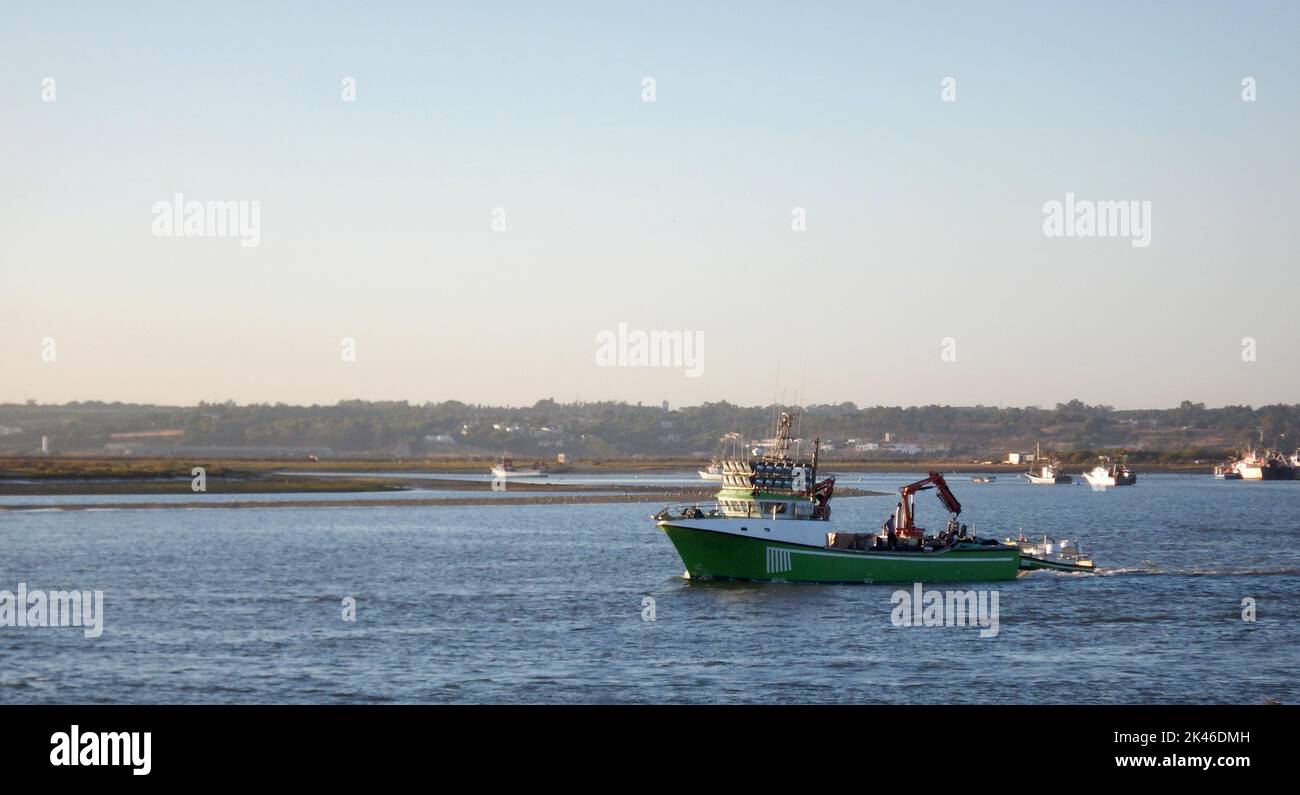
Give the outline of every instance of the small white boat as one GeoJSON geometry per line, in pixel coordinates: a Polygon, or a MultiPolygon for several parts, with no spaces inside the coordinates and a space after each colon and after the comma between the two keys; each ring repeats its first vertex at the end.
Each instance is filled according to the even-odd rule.
{"type": "Polygon", "coordinates": [[[1102,488],[1116,486],[1130,486],[1136,484],[1136,473],[1125,464],[1117,464],[1104,459],[1102,463],[1083,474],[1085,481],[1095,488],[1102,488]]]}
{"type": "Polygon", "coordinates": [[[1049,464],[1039,467],[1036,474],[1033,470],[1024,474],[1031,484],[1042,485],[1071,484],[1074,481],[1071,475],[1058,473],[1054,465],[1049,464]]]}
{"type": "Polygon", "coordinates": [[[727,459],[741,459],[740,450],[743,443],[743,438],[740,433],[732,432],[726,434],[719,439],[721,454],[711,460],[707,467],[696,472],[703,481],[722,482],[724,473],[722,462],[727,459]]]}
{"type": "Polygon", "coordinates": [[[1059,473],[1056,463],[1052,461],[1042,462],[1040,446],[1036,446],[1035,465],[1037,466],[1024,474],[1031,484],[1044,485],[1069,484],[1073,482],[1072,476],[1059,473]]]}
{"type": "Polygon", "coordinates": [[[545,466],[541,464],[525,467],[516,467],[510,457],[503,456],[497,464],[491,468],[492,475],[497,478],[534,478],[547,477],[545,466]]]}
{"type": "Polygon", "coordinates": [[[1004,543],[1016,545],[1021,553],[1020,568],[1024,570],[1045,569],[1090,572],[1095,571],[1095,565],[1091,556],[1083,553],[1080,542],[1062,538],[1058,543],[1045,534],[1041,542],[1030,542],[1022,533],[1017,539],[1006,538],[1004,543]]]}
{"type": "Polygon", "coordinates": [[[1239,480],[1243,479],[1242,474],[1237,471],[1234,464],[1225,464],[1223,465],[1216,465],[1214,469],[1214,475],[1215,479],[1224,480],[1239,480]]]}
{"type": "Polygon", "coordinates": [[[701,479],[708,481],[722,482],[723,476],[722,465],[714,459],[705,469],[697,470],[697,473],[701,479]]]}

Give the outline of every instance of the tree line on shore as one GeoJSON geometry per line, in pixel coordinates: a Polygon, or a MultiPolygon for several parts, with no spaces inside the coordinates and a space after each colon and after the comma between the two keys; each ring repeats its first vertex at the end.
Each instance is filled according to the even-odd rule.
{"type": "MultiPolygon", "coordinates": [[[[168,446],[275,449],[333,454],[457,455],[507,450],[520,456],[684,456],[718,452],[721,435],[738,431],[746,441],[770,436],[779,406],[741,406],[724,401],[679,408],[618,402],[560,403],[547,399],[526,407],[498,407],[451,401],[417,404],[400,401],[342,401],[333,405],[203,403],[188,407],[92,402],[45,405],[33,403],[0,405],[0,450],[12,453],[38,450],[42,435],[60,451],[129,450],[164,452],[168,446]]],[[[1104,451],[1128,451],[1138,462],[1212,457],[1248,445],[1292,449],[1300,444],[1300,405],[1232,406],[1213,408],[1186,400],[1175,408],[1124,410],[1072,400],[1050,408],[974,406],[859,407],[852,403],[810,405],[798,410],[797,432],[803,439],[822,438],[831,457],[886,457],[899,453],[885,449],[864,453],[870,442],[909,442],[923,447],[928,458],[1001,457],[1007,451],[1032,451],[1038,442],[1067,462],[1104,451]]]]}

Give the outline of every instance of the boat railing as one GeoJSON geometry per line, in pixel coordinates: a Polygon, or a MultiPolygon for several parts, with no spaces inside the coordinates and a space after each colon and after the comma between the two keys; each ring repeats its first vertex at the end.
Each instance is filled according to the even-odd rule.
{"type": "Polygon", "coordinates": [[[719,503],[695,502],[693,503],[671,503],[667,504],[651,517],[658,522],[673,519],[687,519],[720,518],[726,516],[719,503]]]}
{"type": "Polygon", "coordinates": [[[775,508],[770,511],[765,511],[754,501],[738,501],[743,503],[743,509],[734,503],[724,507],[721,502],[669,503],[651,516],[656,522],[673,519],[736,518],[745,518],[779,520],[830,520],[830,506],[814,504],[804,512],[795,513],[783,508],[775,508]]]}

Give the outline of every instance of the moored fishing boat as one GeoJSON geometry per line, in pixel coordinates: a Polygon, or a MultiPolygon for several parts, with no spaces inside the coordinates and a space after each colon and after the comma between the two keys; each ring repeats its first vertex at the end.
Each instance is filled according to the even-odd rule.
{"type": "Polygon", "coordinates": [[[1274,450],[1268,450],[1261,453],[1250,447],[1230,465],[1242,480],[1291,480],[1296,478],[1296,466],[1280,453],[1274,450]]]}
{"type": "Polygon", "coordinates": [[[523,467],[517,467],[509,456],[503,455],[496,465],[491,468],[492,475],[497,478],[539,478],[548,476],[545,465],[538,462],[531,466],[523,467]]]}
{"type": "Polygon", "coordinates": [[[856,532],[832,522],[830,506],[835,481],[833,476],[817,481],[817,443],[811,461],[789,456],[791,415],[782,414],[777,438],[765,454],[750,460],[723,460],[723,482],[714,505],[667,506],[653,517],[680,554],[690,579],[730,579],[836,583],[981,581],[1014,579],[1020,567],[1018,547],[977,538],[956,520],[962,508],[938,472],[902,488],[896,510],[879,532],[856,532]],[[951,515],[945,530],[932,536],[914,522],[914,494],[934,488],[951,515]]]}
{"type": "Polygon", "coordinates": [[[1073,483],[1073,479],[1071,475],[1059,473],[1054,464],[1048,463],[1037,468],[1037,472],[1032,470],[1026,473],[1025,476],[1031,484],[1040,485],[1048,485],[1069,484],[1073,483]]]}
{"type": "Polygon", "coordinates": [[[1116,486],[1128,486],[1135,485],[1137,477],[1135,472],[1124,463],[1116,463],[1104,457],[1101,463],[1090,470],[1083,473],[1083,477],[1087,483],[1095,488],[1102,488],[1116,486]]]}
{"type": "Polygon", "coordinates": [[[708,481],[720,482],[723,478],[722,463],[716,460],[711,460],[708,466],[696,472],[701,479],[708,481]]]}
{"type": "Polygon", "coordinates": [[[1214,475],[1215,479],[1224,480],[1239,480],[1243,479],[1241,473],[1237,471],[1233,463],[1217,465],[1214,468],[1214,475]]]}
{"type": "Polygon", "coordinates": [[[1031,484],[1044,485],[1071,484],[1073,480],[1071,475],[1060,473],[1058,464],[1053,460],[1043,461],[1040,446],[1036,445],[1035,467],[1026,472],[1025,476],[1031,484]]]}
{"type": "Polygon", "coordinates": [[[722,462],[726,456],[728,446],[732,449],[732,458],[739,458],[743,439],[741,434],[733,432],[724,435],[719,441],[722,448],[722,454],[712,459],[707,467],[697,471],[698,476],[705,481],[719,482],[723,481],[723,469],[722,462]]]}

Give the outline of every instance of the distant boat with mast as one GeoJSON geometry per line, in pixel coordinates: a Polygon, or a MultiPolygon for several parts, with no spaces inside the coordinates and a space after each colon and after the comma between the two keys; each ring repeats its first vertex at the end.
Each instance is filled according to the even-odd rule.
{"type": "Polygon", "coordinates": [[[1219,477],[1221,468],[1226,475],[1222,479],[1261,480],[1292,480],[1296,478],[1297,465],[1300,454],[1289,459],[1275,450],[1267,450],[1261,453],[1249,447],[1242,455],[1228,464],[1226,469],[1216,466],[1216,477],[1219,477]],[[1236,473],[1236,478],[1226,476],[1228,472],[1236,473]]]}
{"type": "Polygon", "coordinates": [[[700,478],[707,481],[722,482],[724,473],[723,462],[727,460],[729,452],[732,459],[740,459],[743,445],[743,439],[740,433],[732,432],[726,434],[720,438],[720,454],[712,459],[707,467],[696,472],[700,478]]]}
{"type": "Polygon", "coordinates": [[[1060,473],[1057,464],[1054,460],[1042,461],[1041,446],[1037,444],[1034,463],[1036,465],[1024,474],[1031,484],[1042,485],[1070,484],[1074,481],[1071,475],[1060,473]]]}

